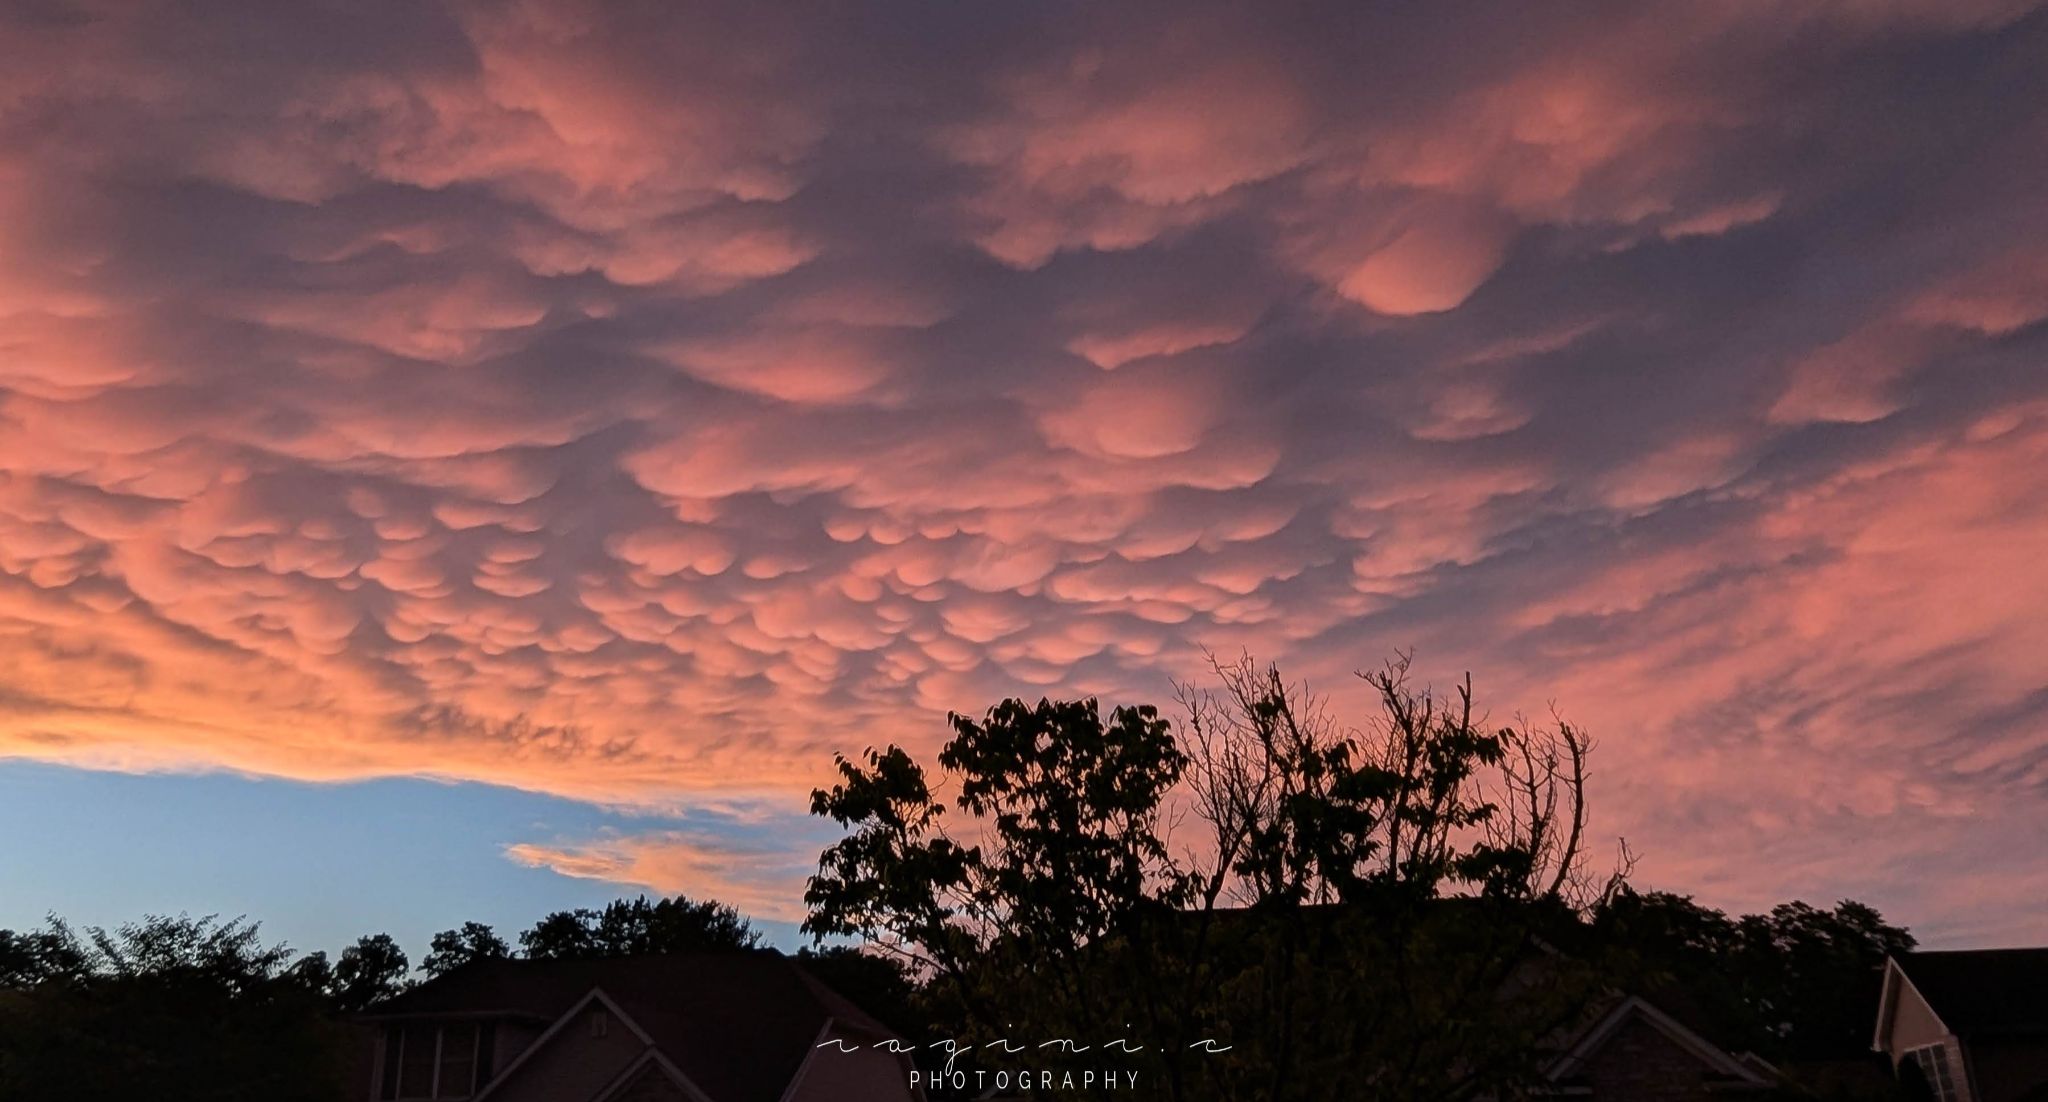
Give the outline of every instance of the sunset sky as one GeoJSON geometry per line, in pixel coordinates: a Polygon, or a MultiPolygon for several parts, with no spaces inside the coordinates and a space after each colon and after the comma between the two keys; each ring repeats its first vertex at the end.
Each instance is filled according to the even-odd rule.
{"type": "Polygon", "coordinates": [[[0,926],[128,920],[146,911],[244,912],[305,949],[388,929],[420,955],[426,933],[473,917],[508,925],[645,888],[713,896],[788,922],[830,830],[804,813],[836,750],[940,744],[944,715],[1020,694],[1163,702],[1215,652],[1250,650],[1345,704],[1360,670],[1401,648],[1439,686],[1469,670],[1496,720],[1556,709],[1595,735],[1594,832],[1639,852],[1638,881],[1730,908],[1860,897],[1940,946],[2048,943],[2048,11],[2004,0],[1705,0],[1537,5],[1023,3],[172,2],[0,0],[0,926]]]}

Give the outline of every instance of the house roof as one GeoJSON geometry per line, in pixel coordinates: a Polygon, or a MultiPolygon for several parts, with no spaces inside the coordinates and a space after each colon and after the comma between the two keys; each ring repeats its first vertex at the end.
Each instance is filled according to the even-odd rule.
{"type": "Polygon", "coordinates": [[[492,960],[471,962],[378,1005],[366,1018],[381,1020],[451,1016],[520,1016],[552,1021],[576,1008],[594,990],[599,990],[647,1033],[657,1050],[716,1102],[774,1102],[811,1052],[828,1019],[847,1029],[886,1038],[894,1033],[810,975],[795,962],[771,949],[746,952],[629,957],[589,960],[492,960]]]}
{"type": "Polygon", "coordinates": [[[2048,1035],[2048,952],[2048,948],[1916,952],[1893,958],[1913,986],[1949,1030],[1961,1036],[2022,1035],[2048,1035]]]}
{"type": "Polygon", "coordinates": [[[1543,1072],[1551,1082],[1568,1082],[1629,1020],[1641,1020],[1691,1056],[1713,1077],[1717,1090],[1763,1090],[1772,1087],[1778,1075],[1774,1067],[1752,1055],[1732,1056],[1643,997],[1631,995],[1619,998],[1585,1028],[1543,1072]]]}

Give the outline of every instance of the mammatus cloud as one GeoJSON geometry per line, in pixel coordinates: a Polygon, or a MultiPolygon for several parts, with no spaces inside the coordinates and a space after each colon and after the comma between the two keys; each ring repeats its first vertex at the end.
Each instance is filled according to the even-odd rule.
{"type": "MultiPolygon", "coordinates": [[[[230,768],[319,780],[403,773],[468,778],[625,805],[798,807],[837,749],[942,738],[938,715],[1021,693],[1157,700],[1211,648],[1250,648],[1342,696],[1348,671],[1410,645],[1438,677],[1469,667],[1501,713],[1557,705],[1600,737],[1599,824],[1645,852],[1644,876],[1737,904],[1854,891],[1958,937],[2038,937],[2048,875],[1995,841],[2048,830],[2048,583],[2048,325],[2042,189],[2048,182],[2047,17],[2028,4],[1699,4],[1456,18],[1178,8],[1168,27],[1134,9],[903,6],[880,26],[829,7],[401,4],[348,14],[273,4],[197,17],[178,5],[45,2],[0,8],[0,754],[133,769],[230,768]]],[[[518,845],[519,861],[664,889],[705,877],[768,908],[776,891],[735,877],[702,837],[518,845]]]]}

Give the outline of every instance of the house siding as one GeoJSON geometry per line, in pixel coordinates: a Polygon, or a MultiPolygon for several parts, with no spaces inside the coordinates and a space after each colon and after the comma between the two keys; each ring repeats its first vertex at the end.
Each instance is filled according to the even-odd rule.
{"type": "Polygon", "coordinates": [[[1943,1045],[1953,1075],[1959,1102],[1991,1102],[1974,1092],[1962,1046],[1946,1029],[1934,1012],[1908,982],[1900,982],[1890,1024],[1888,1056],[1896,1073],[1910,1051],[1932,1045],[1943,1045]]]}
{"type": "Polygon", "coordinates": [[[1708,1102],[1722,1097],[1707,1091],[1707,1069],[1697,1057],[1641,1017],[1633,1017],[1618,1027],[1575,1073],[1574,1080],[1591,1088],[1591,1098],[1598,1102],[1708,1102]]]}
{"type": "Polygon", "coordinates": [[[491,1096],[491,1102],[584,1102],[614,1082],[648,1047],[614,1015],[610,1015],[604,1037],[592,1037],[589,1021],[596,1009],[586,1007],[565,1027],[534,1050],[491,1096]]]}
{"type": "Polygon", "coordinates": [[[1932,1010],[1908,983],[1900,982],[1893,1012],[1888,1051],[1895,1066],[1908,1050],[1936,1043],[1948,1039],[1947,1031],[1932,1010]]]}
{"type": "Polygon", "coordinates": [[[689,1096],[658,1066],[651,1064],[635,1075],[630,1083],[612,1095],[607,1097],[606,1102],[691,1102],[689,1096]]]}
{"type": "Polygon", "coordinates": [[[533,1045],[546,1030],[546,1025],[519,1021],[509,1021],[498,1024],[494,1048],[494,1065],[488,1072],[493,1076],[502,1071],[515,1059],[533,1045]]]}

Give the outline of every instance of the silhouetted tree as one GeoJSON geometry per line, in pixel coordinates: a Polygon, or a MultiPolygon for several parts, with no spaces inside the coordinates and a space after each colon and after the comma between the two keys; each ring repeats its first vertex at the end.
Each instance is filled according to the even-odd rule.
{"type": "Polygon", "coordinates": [[[420,968],[430,976],[438,976],[456,967],[477,960],[508,958],[511,953],[510,947],[489,925],[466,921],[460,928],[442,931],[432,937],[429,953],[420,968]]]}
{"type": "MultiPolygon", "coordinates": [[[[42,962],[34,979],[0,996],[0,1097],[88,1102],[146,1097],[165,1100],[255,1098],[328,1102],[337,1097],[343,1036],[326,1016],[323,996],[287,975],[288,950],[260,942],[254,923],[154,916],[112,931],[88,927],[81,936],[55,919],[27,941],[42,962]]],[[[0,943],[19,948],[24,936],[12,935],[0,943]]]]}
{"type": "Polygon", "coordinates": [[[674,953],[757,949],[762,935],[732,907],[713,901],[696,901],[680,896],[655,901],[642,896],[629,900],[616,901],[599,910],[582,909],[552,913],[518,936],[526,956],[537,959],[569,959],[674,953]]]}
{"type": "Polygon", "coordinates": [[[918,1001],[918,989],[913,977],[898,958],[845,945],[799,948],[797,959],[800,965],[822,982],[886,1025],[908,1036],[916,1036],[923,1028],[918,1001]]]}
{"type": "Polygon", "coordinates": [[[88,960],[83,947],[73,932],[61,920],[52,915],[41,929],[19,932],[0,929],[0,990],[23,990],[53,979],[78,977],[88,970],[88,960]]]}
{"type": "Polygon", "coordinates": [[[1508,1085],[1529,1071],[1536,1040],[1585,1003],[1587,976],[1544,948],[1544,934],[1568,929],[1619,880],[1588,878],[1583,869],[1585,738],[1571,725],[1486,727],[1465,684],[1447,699],[1408,686],[1405,659],[1364,676],[1381,705],[1369,728],[1341,729],[1308,694],[1248,660],[1216,667],[1220,691],[1183,690],[1190,740],[1184,746],[1153,707],[1116,708],[1105,723],[1094,701],[997,704],[981,721],[953,715],[954,737],[939,755],[971,832],[955,837],[923,768],[898,746],[839,763],[840,784],[813,794],[813,810],[851,829],[825,853],[807,892],[809,933],[856,936],[928,973],[963,1025],[994,1035],[1116,1038],[1135,1023],[1167,1051],[1226,1036],[1236,1052],[1218,1060],[1163,1059],[1153,1068],[1170,1097],[1444,1099],[1508,1085]],[[1163,825],[1182,779],[1206,835],[1173,855],[1163,825]]]}
{"type": "Polygon", "coordinates": [[[346,1012],[361,1011],[377,1001],[403,991],[407,985],[410,968],[407,956],[390,935],[381,933],[362,937],[353,945],[343,950],[333,968],[329,994],[337,1008],[346,1012]]]}
{"type": "Polygon", "coordinates": [[[333,964],[325,951],[313,951],[302,955],[285,969],[284,977],[305,991],[331,1001],[337,986],[333,964]]]}
{"type": "Polygon", "coordinates": [[[1160,907],[1182,891],[1157,826],[1164,796],[1180,778],[1185,761],[1155,708],[1117,708],[1105,722],[1095,701],[1025,704],[1011,699],[992,708],[983,720],[953,715],[954,738],[940,754],[940,764],[961,782],[957,806],[990,825],[977,845],[954,840],[941,827],[946,808],[931,793],[922,768],[898,747],[867,753],[864,766],[839,758],[842,783],[813,795],[813,810],[854,829],[849,837],[825,852],[805,898],[812,908],[804,929],[817,935],[856,935],[934,975],[966,1017],[990,1029],[1089,1031],[1106,1023],[1113,1009],[1083,996],[1088,968],[1080,950],[1103,939],[1140,909],[1160,907]]]}
{"type": "Polygon", "coordinates": [[[1909,952],[1917,942],[1905,928],[1891,925],[1871,906],[1844,900],[1828,911],[1800,902],[1780,904],[1767,913],[1731,917],[1678,894],[1623,891],[1603,907],[1595,925],[1603,942],[1628,955],[1637,983],[1676,983],[1714,1019],[1731,1044],[1775,1058],[1841,1058],[1866,1051],[1885,957],[1909,952]]]}
{"type": "Polygon", "coordinates": [[[1570,723],[1490,725],[1476,707],[1468,677],[1445,696],[1411,684],[1405,655],[1360,675],[1379,707],[1355,728],[1340,724],[1322,701],[1247,658],[1213,665],[1219,690],[1181,686],[1197,815],[1210,826],[1214,854],[1202,878],[1194,960],[1229,972],[1215,1000],[1218,1022],[1245,1023],[1240,1060],[1222,1065],[1228,1092],[1314,1098],[1450,1099],[1510,1087],[1534,1072],[1540,1040],[1577,1014],[1599,988],[1595,967],[1556,948],[1575,939],[1581,916],[1619,888],[1629,858],[1597,878],[1585,869],[1586,768],[1591,742],[1570,723]],[[1238,903],[1252,918],[1211,919],[1219,899],[1238,903]]]}

